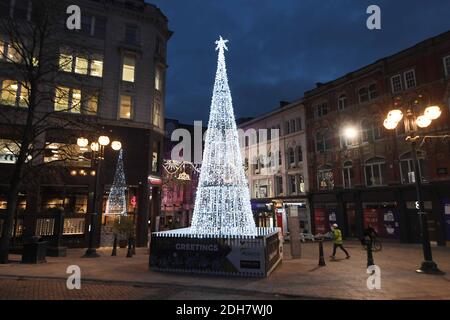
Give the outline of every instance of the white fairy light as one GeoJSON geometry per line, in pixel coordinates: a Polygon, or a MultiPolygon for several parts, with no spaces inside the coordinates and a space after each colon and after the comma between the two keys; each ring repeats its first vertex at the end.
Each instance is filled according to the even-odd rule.
{"type": "Polygon", "coordinates": [[[228,83],[224,51],[228,49],[226,43],[229,42],[221,37],[216,43],[218,52],[218,61],[207,132],[205,142],[205,147],[192,220],[191,233],[199,235],[211,235],[257,236],[257,231],[251,208],[248,184],[244,171],[238,139],[238,133],[235,121],[231,94],[228,83]]]}
{"type": "Polygon", "coordinates": [[[108,199],[106,205],[105,215],[127,215],[127,206],[125,192],[126,188],[126,184],[124,171],[123,164],[123,149],[120,149],[114,179],[108,199]]]}

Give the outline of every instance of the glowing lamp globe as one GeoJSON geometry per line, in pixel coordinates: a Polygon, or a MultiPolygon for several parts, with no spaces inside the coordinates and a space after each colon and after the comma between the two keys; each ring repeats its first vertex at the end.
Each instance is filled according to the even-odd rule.
{"type": "Polygon", "coordinates": [[[391,110],[388,114],[387,119],[392,122],[398,123],[403,118],[403,114],[401,110],[395,109],[393,110],[391,110]]]}
{"type": "Polygon", "coordinates": [[[424,115],[417,117],[416,122],[416,123],[420,128],[424,128],[428,127],[431,123],[432,120],[427,117],[424,115]]]}
{"type": "Polygon", "coordinates": [[[90,146],[91,150],[95,152],[97,152],[99,149],[99,144],[96,142],[92,142],[90,146]]]}
{"type": "Polygon", "coordinates": [[[349,139],[351,139],[356,138],[358,133],[356,129],[353,127],[348,127],[344,129],[344,136],[349,139]]]}
{"type": "Polygon", "coordinates": [[[112,141],[111,146],[113,150],[118,151],[122,148],[121,142],[119,141],[112,141]]]}
{"type": "Polygon", "coordinates": [[[107,146],[110,142],[110,140],[108,136],[100,136],[98,139],[99,144],[103,146],[107,146]]]}
{"type": "Polygon", "coordinates": [[[78,146],[83,148],[87,146],[88,144],[88,139],[81,137],[77,139],[77,144],[78,146]]]}
{"type": "Polygon", "coordinates": [[[397,126],[398,122],[393,121],[389,119],[385,119],[383,124],[386,129],[391,130],[395,129],[397,126]]]}
{"type": "Polygon", "coordinates": [[[425,109],[424,116],[431,120],[434,120],[440,117],[441,113],[440,107],[438,106],[430,106],[425,109]]]}

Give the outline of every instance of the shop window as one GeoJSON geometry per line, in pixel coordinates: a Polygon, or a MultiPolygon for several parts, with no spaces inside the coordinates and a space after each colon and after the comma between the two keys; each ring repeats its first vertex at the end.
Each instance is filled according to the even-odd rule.
{"type": "MultiPolygon", "coordinates": [[[[69,167],[80,167],[86,168],[91,166],[90,160],[84,157],[84,154],[87,150],[87,148],[82,148],[75,144],[66,144],[53,142],[51,143],[47,143],[44,152],[44,163],[51,163],[55,165],[65,165],[69,167]]],[[[77,174],[84,175],[83,172],[77,172],[77,174]]]]}
{"type": "Polygon", "coordinates": [[[319,190],[330,190],[334,188],[334,179],[332,170],[332,166],[326,165],[321,167],[320,167],[317,172],[317,178],[319,190]]]}
{"type": "Polygon", "coordinates": [[[342,174],[343,176],[343,187],[346,188],[351,188],[353,185],[352,180],[353,182],[354,176],[354,172],[353,168],[352,163],[351,161],[346,161],[343,166],[342,174]]]}
{"type": "Polygon", "coordinates": [[[386,166],[384,158],[377,157],[369,159],[365,163],[365,174],[366,186],[370,187],[377,186],[382,186],[385,182],[386,166]]]}

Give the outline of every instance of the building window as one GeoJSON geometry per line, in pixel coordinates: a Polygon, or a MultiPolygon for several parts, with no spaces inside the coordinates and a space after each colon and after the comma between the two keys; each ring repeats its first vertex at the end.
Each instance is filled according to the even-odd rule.
{"type": "MultiPolygon", "coordinates": [[[[401,184],[410,184],[415,183],[414,166],[414,161],[412,158],[412,153],[408,152],[400,157],[400,168],[401,184]]],[[[425,178],[424,153],[419,150],[417,156],[419,163],[419,175],[424,183],[426,180],[425,178]]]]}
{"type": "Polygon", "coordinates": [[[302,122],[300,117],[296,119],[296,123],[297,131],[301,131],[302,129],[302,122]]]}
{"type": "Polygon", "coordinates": [[[28,100],[29,94],[28,87],[22,83],[14,80],[1,80],[1,85],[0,104],[5,105],[11,106],[28,107],[28,100]]]}
{"type": "Polygon", "coordinates": [[[161,103],[157,101],[154,102],[153,113],[153,125],[159,127],[161,126],[161,103]]]}
{"type": "Polygon", "coordinates": [[[132,82],[134,82],[135,78],[135,63],[136,65],[135,57],[130,55],[125,55],[123,58],[122,78],[123,81],[132,82]]]}
{"type": "Polygon", "coordinates": [[[88,59],[80,57],[76,57],[75,60],[75,73],[86,75],[88,74],[88,59]]]}
{"type": "Polygon", "coordinates": [[[392,77],[391,78],[392,93],[396,93],[402,91],[403,89],[402,81],[402,77],[398,74],[392,77]]]}
{"type": "Polygon", "coordinates": [[[102,77],[103,69],[103,56],[98,54],[94,55],[90,58],[79,56],[76,54],[72,54],[63,49],[59,56],[59,67],[61,71],[70,72],[74,72],[78,74],[95,76],[96,77],[102,77]]]}
{"type": "Polygon", "coordinates": [[[376,84],[371,84],[368,88],[369,95],[369,99],[372,100],[377,98],[378,96],[377,87],[376,89],[376,84]]]}
{"type": "Polygon", "coordinates": [[[352,162],[350,161],[346,161],[343,166],[342,174],[343,176],[343,187],[346,188],[351,188],[354,175],[352,164],[352,162]]]}
{"type": "Polygon", "coordinates": [[[293,148],[289,148],[288,151],[288,162],[290,166],[294,165],[295,163],[295,155],[294,150],[293,148]]]}
{"type": "Polygon", "coordinates": [[[383,138],[384,136],[384,131],[380,121],[376,120],[374,121],[364,120],[361,125],[362,129],[362,140],[364,143],[371,142],[375,140],[379,140],[383,138]]]}
{"type": "Polygon", "coordinates": [[[296,176],[294,175],[290,175],[288,176],[289,178],[289,186],[290,194],[294,194],[297,193],[296,176]]]}
{"type": "Polygon", "coordinates": [[[365,174],[366,186],[370,187],[383,185],[386,170],[386,166],[384,158],[376,157],[371,159],[370,159],[365,162],[365,174]]]}
{"type": "Polygon", "coordinates": [[[316,134],[316,151],[319,152],[323,152],[332,148],[332,137],[328,130],[325,134],[319,133],[316,134]]]}
{"type": "Polygon", "coordinates": [[[306,192],[305,191],[305,184],[304,179],[302,175],[300,175],[298,176],[299,186],[299,191],[302,193],[306,192]]]}
{"type": "Polygon", "coordinates": [[[136,26],[127,25],[125,28],[125,41],[127,44],[136,45],[138,44],[138,27],[136,26]]]}
{"type": "Polygon", "coordinates": [[[331,166],[327,165],[320,167],[318,171],[317,172],[317,178],[319,190],[330,190],[334,188],[334,181],[333,174],[331,166]]]}
{"type": "Polygon", "coordinates": [[[368,88],[366,87],[360,88],[358,92],[359,100],[361,103],[366,102],[369,100],[368,88]]]}
{"type": "Polygon", "coordinates": [[[314,107],[315,113],[316,118],[319,118],[324,116],[328,114],[328,106],[326,102],[319,104],[314,107]]]}
{"type": "Polygon", "coordinates": [[[157,67],[155,71],[155,89],[159,91],[160,92],[162,92],[163,88],[163,76],[161,68],[159,68],[157,67]]]}
{"type": "Polygon", "coordinates": [[[102,77],[103,73],[103,59],[97,58],[96,60],[95,58],[91,60],[90,67],[90,74],[91,76],[102,77]]]}
{"type": "Polygon", "coordinates": [[[302,148],[303,147],[299,146],[297,148],[297,158],[298,162],[302,162],[303,160],[303,155],[302,148]]]}
{"type": "Polygon", "coordinates": [[[287,121],[285,123],[285,133],[286,135],[291,133],[290,127],[290,123],[291,122],[287,121]]]}
{"type": "Polygon", "coordinates": [[[120,98],[120,118],[123,119],[131,119],[132,109],[132,97],[127,95],[121,95],[120,98]]]}
{"type": "Polygon", "coordinates": [[[278,162],[279,166],[282,166],[282,154],[280,150],[278,153],[278,162]]]}
{"type": "Polygon", "coordinates": [[[345,110],[347,102],[347,96],[344,94],[343,94],[339,96],[338,101],[338,110],[340,111],[345,110]]]}
{"type": "Polygon", "coordinates": [[[445,75],[446,77],[450,77],[450,55],[445,57],[444,56],[443,60],[445,75]]]}
{"type": "Polygon", "coordinates": [[[405,88],[408,89],[416,87],[416,83],[415,72],[414,70],[410,70],[404,73],[405,88]]]}
{"type": "Polygon", "coordinates": [[[82,101],[81,90],[77,89],[70,88],[64,87],[57,87],[55,90],[54,106],[54,110],[57,111],[67,112],[74,113],[81,113],[81,107],[82,101]]]}
{"type": "Polygon", "coordinates": [[[275,181],[276,193],[277,195],[281,195],[283,192],[283,181],[282,176],[275,176],[275,181]]]}

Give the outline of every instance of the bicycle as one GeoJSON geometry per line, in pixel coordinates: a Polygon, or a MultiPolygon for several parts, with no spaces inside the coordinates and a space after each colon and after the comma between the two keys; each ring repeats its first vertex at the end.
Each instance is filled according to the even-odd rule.
{"type": "MultiPolygon", "coordinates": [[[[378,252],[382,250],[382,242],[376,237],[375,236],[372,240],[372,251],[374,252],[378,252]]],[[[368,242],[364,241],[363,246],[364,250],[367,250],[367,243],[368,242]]]]}

